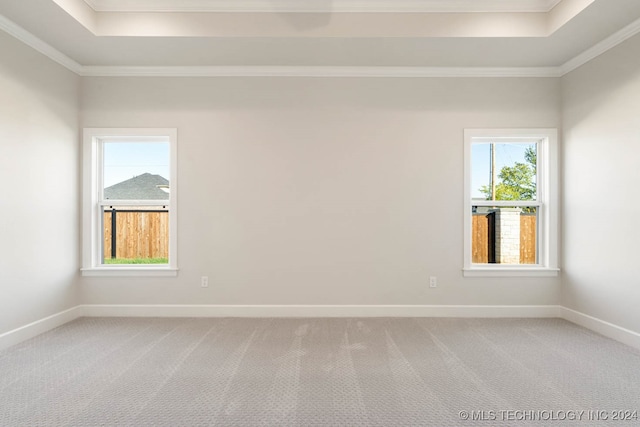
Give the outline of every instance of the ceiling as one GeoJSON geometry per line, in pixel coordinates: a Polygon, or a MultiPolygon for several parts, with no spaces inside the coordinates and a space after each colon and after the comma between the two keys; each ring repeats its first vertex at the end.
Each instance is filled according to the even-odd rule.
{"type": "Polygon", "coordinates": [[[469,75],[556,76],[566,73],[640,31],[640,0],[19,0],[0,0],[0,28],[81,75],[392,75],[396,76],[469,75]]]}
{"type": "Polygon", "coordinates": [[[378,0],[84,0],[94,11],[129,12],[148,12],[152,11],[173,12],[185,11],[206,12],[326,12],[332,13],[341,12],[496,12],[548,12],[562,0],[378,0]]]}

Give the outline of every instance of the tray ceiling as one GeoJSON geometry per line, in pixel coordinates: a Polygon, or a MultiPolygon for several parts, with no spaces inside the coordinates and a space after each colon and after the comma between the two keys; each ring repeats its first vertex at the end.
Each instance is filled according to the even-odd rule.
{"type": "Polygon", "coordinates": [[[395,75],[402,76],[473,75],[554,76],[574,68],[640,31],[640,1],[634,0],[214,0],[0,0],[0,28],[82,75],[395,75]],[[302,4],[310,8],[305,11],[288,10],[302,4]],[[264,10],[268,6],[279,10],[264,10]]]}
{"type": "Polygon", "coordinates": [[[119,12],[130,11],[142,12],[157,11],[168,11],[172,12],[187,11],[212,12],[321,12],[417,12],[430,13],[453,12],[548,12],[562,0],[84,0],[94,11],[115,11],[119,12]]]}

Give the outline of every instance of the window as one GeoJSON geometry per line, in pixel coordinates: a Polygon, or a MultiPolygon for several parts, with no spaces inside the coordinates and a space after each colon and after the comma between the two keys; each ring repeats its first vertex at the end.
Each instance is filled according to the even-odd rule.
{"type": "Polygon", "coordinates": [[[558,274],[557,255],[558,213],[557,170],[557,129],[466,129],[465,133],[464,270],[464,276],[554,276],[558,274]]]}
{"type": "Polygon", "coordinates": [[[176,129],[103,129],[89,128],[84,130],[83,141],[83,258],[82,275],[173,276],[177,275],[176,214],[177,189],[176,180],[176,129]]]}

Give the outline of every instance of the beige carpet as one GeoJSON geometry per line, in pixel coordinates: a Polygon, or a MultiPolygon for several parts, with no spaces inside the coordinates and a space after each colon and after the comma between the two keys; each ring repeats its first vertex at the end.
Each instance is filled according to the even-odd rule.
{"type": "Polygon", "coordinates": [[[5,426],[346,426],[583,425],[640,425],[640,420],[614,421],[616,415],[634,419],[633,411],[640,411],[640,352],[560,319],[460,319],[426,318],[294,319],[192,318],[82,318],[0,353],[0,425],[5,426]],[[629,410],[629,416],[614,411],[629,410]]]}

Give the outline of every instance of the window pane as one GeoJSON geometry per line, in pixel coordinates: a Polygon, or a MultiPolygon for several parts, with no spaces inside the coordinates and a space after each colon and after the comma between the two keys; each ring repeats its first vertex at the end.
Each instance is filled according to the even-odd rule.
{"type": "Polygon", "coordinates": [[[482,206],[472,206],[472,263],[479,264],[538,264],[537,240],[538,214],[538,208],[533,206],[527,207],[501,207],[497,208],[482,206]]]}
{"type": "Polygon", "coordinates": [[[537,154],[537,143],[499,142],[501,143],[472,143],[471,148],[471,191],[472,199],[481,200],[537,200],[536,174],[537,154]]]}
{"type": "Polygon", "coordinates": [[[104,199],[119,200],[169,200],[169,142],[146,142],[142,143],[130,142],[105,142],[103,152],[103,169],[104,199]]]}
{"type": "Polygon", "coordinates": [[[143,207],[105,207],[103,215],[103,264],[167,264],[169,253],[169,212],[167,206],[147,206],[143,207]]]}

